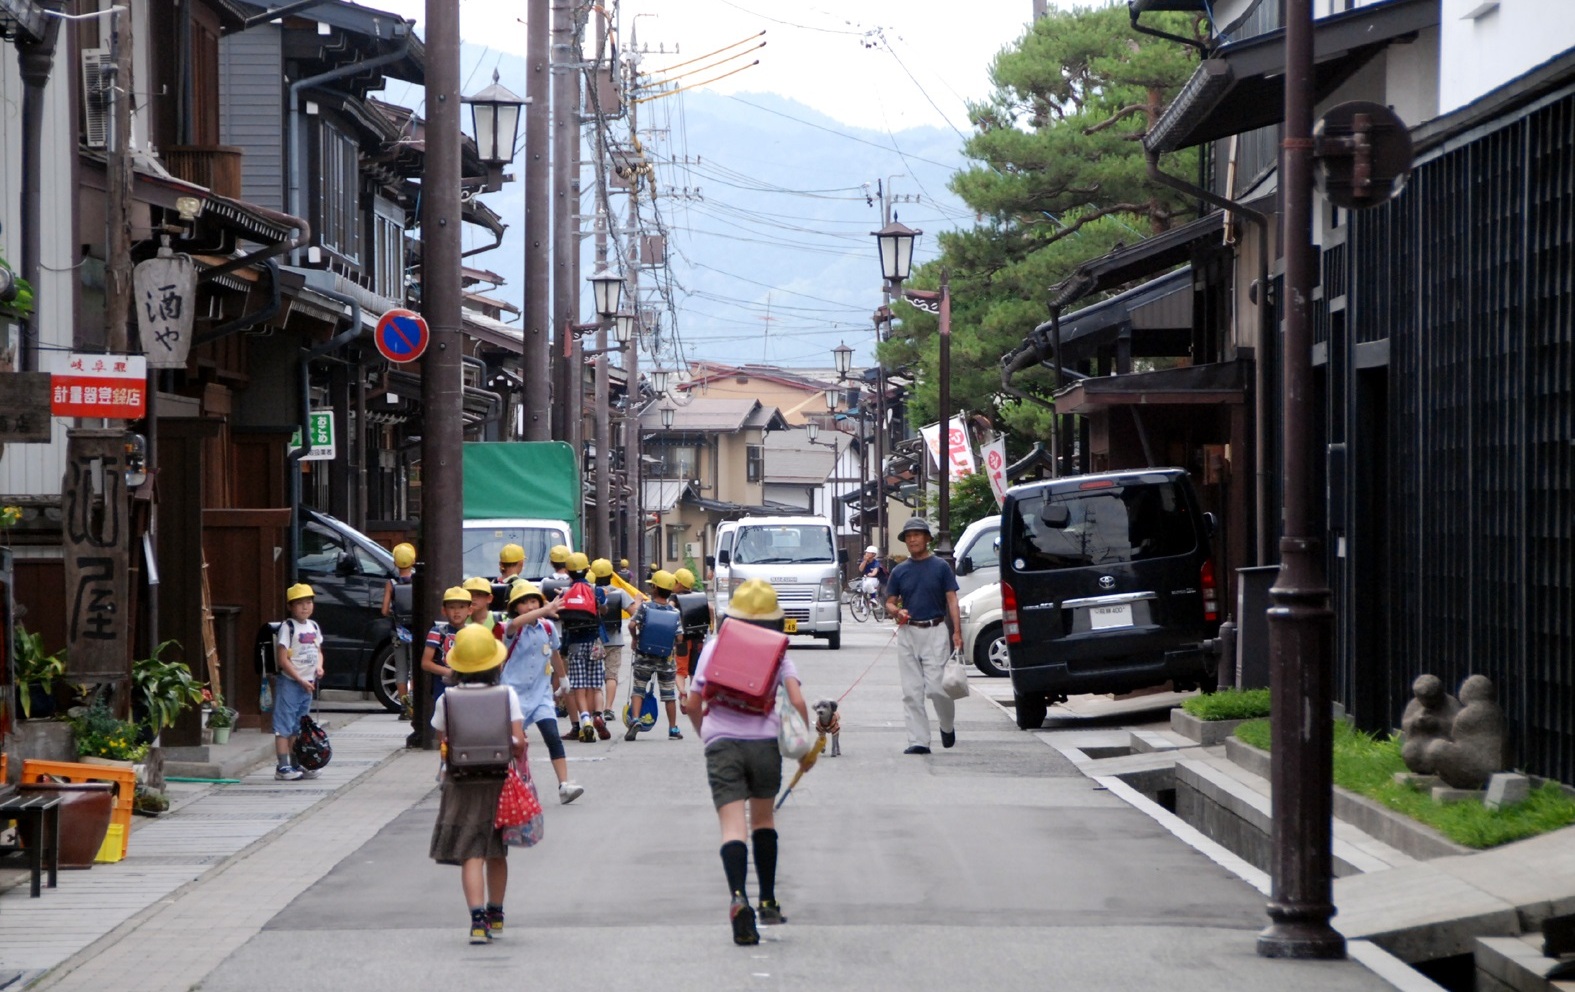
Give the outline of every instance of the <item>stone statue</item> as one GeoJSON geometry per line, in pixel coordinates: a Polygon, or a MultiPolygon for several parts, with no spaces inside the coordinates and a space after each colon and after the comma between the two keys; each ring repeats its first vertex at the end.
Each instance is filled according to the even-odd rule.
{"type": "Polygon", "coordinates": [[[1414,699],[1406,705],[1401,722],[1402,740],[1401,755],[1405,765],[1411,772],[1422,775],[1431,775],[1437,772],[1427,754],[1427,747],[1434,742],[1449,740],[1452,726],[1461,707],[1460,702],[1444,690],[1442,680],[1435,675],[1424,674],[1417,677],[1413,684],[1414,699]]]}
{"type": "Polygon", "coordinates": [[[1449,731],[1449,739],[1434,739],[1424,749],[1424,760],[1445,783],[1458,789],[1481,789],[1494,773],[1503,770],[1506,733],[1504,714],[1494,700],[1494,690],[1491,681],[1483,675],[1471,675],[1462,683],[1459,692],[1460,708],[1449,731]]]}

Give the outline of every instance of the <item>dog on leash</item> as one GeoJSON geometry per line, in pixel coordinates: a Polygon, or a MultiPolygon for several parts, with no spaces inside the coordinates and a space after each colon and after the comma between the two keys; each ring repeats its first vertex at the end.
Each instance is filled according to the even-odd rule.
{"type": "Polygon", "coordinates": [[[840,718],[837,713],[838,704],[835,700],[823,699],[816,702],[813,707],[817,715],[816,728],[818,733],[830,735],[830,746],[827,752],[829,757],[840,756],[840,718]]]}

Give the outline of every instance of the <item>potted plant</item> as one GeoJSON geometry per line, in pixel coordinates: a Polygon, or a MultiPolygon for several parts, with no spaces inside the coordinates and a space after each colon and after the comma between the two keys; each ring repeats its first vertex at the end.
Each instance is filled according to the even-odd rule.
{"type": "Polygon", "coordinates": [[[132,692],[134,709],[154,739],[165,728],[172,726],[183,709],[202,703],[204,688],[193,677],[189,668],[184,662],[163,660],[160,655],[170,646],[178,646],[178,641],[168,640],[156,646],[149,658],[134,661],[132,667],[132,692]]]}
{"type": "Polygon", "coordinates": [[[24,718],[31,719],[36,715],[40,718],[51,716],[55,711],[54,690],[55,682],[64,678],[66,671],[65,652],[50,654],[45,651],[41,634],[28,632],[18,623],[14,637],[16,672],[16,688],[24,718]]]}
{"type": "Polygon", "coordinates": [[[148,745],[139,739],[139,728],[136,723],[116,718],[107,705],[102,692],[95,695],[88,705],[73,708],[68,715],[78,756],[83,762],[132,765],[143,760],[148,753],[148,745]]]}
{"type": "Polygon", "coordinates": [[[212,734],[212,744],[226,744],[237,719],[237,712],[226,705],[221,693],[211,693],[211,704],[207,725],[212,734]]]}

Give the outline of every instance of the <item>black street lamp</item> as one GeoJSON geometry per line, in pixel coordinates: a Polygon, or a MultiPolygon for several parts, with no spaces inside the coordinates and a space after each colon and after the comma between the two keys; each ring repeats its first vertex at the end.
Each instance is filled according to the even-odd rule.
{"type": "Polygon", "coordinates": [[[473,96],[462,98],[462,102],[471,105],[474,133],[479,157],[487,169],[486,192],[495,192],[502,188],[502,167],[514,161],[520,111],[527,101],[500,85],[498,73],[495,69],[492,84],[473,96]]]}

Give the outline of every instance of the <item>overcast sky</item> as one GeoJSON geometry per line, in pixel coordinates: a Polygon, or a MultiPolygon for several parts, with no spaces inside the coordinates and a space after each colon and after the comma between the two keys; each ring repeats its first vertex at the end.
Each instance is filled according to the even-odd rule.
{"type": "MultiPolygon", "coordinates": [[[[1019,38],[1032,14],[1032,0],[973,0],[963,3],[934,0],[856,0],[840,3],[768,3],[761,0],[622,0],[619,27],[626,49],[633,41],[644,54],[643,69],[654,73],[697,59],[673,73],[702,69],[716,62],[703,56],[726,49],[723,56],[749,51],[748,46],[729,47],[764,33],[765,49],[682,78],[681,84],[703,83],[758,58],[761,63],[706,86],[720,93],[769,92],[791,97],[845,124],[882,131],[944,122],[966,133],[965,99],[978,99],[988,92],[987,68],[997,51],[1019,38]]],[[[468,42],[524,56],[526,44],[523,0],[460,0],[462,38],[468,42]]],[[[424,21],[425,0],[361,0],[368,5],[424,21]]]]}

